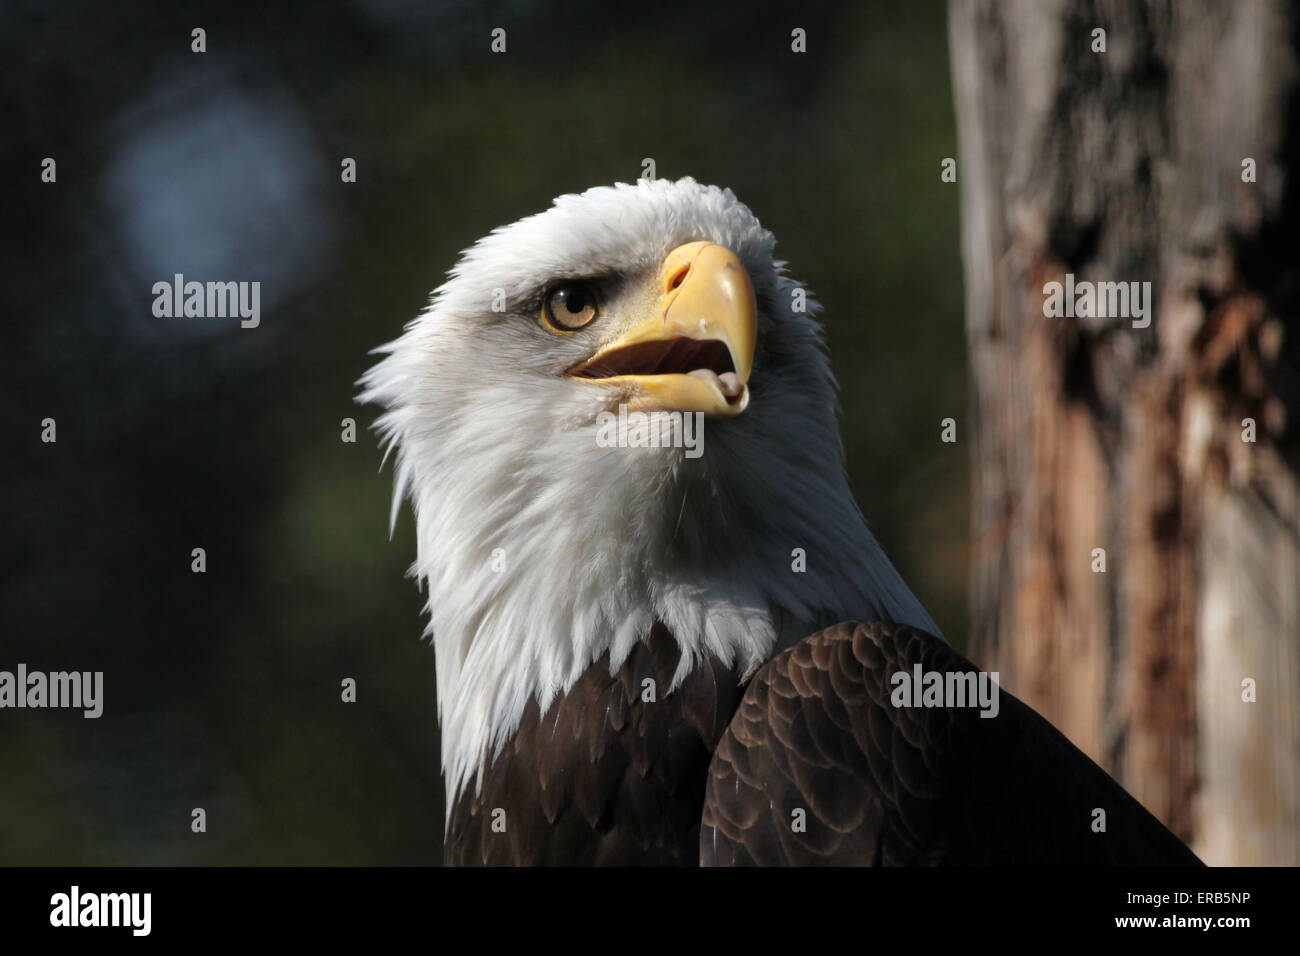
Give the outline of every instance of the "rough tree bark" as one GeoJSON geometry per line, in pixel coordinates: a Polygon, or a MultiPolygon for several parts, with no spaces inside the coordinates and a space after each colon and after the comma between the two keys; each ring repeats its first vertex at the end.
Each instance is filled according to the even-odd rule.
{"type": "Polygon", "coordinates": [[[1284,0],[1017,0],[951,0],[950,41],[959,130],[967,323],[974,370],[973,657],[981,666],[1002,671],[1002,684],[1042,712],[1212,864],[1300,863],[1300,495],[1295,438],[1300,417],[1300,129],[1300,15],[1284,0]],[[1150,281],[1154,300],[1149,328],[1136,328],[1130,318],[1046,318],[1044,285],[1076,281],[1150,281]],[[1106,572],[1094,572],[1094,548],[1105,548],[1106,572]],[[1257,703],[1242,701],[1247,677],[1257,686],[1257,703]],[[1256,442],[1243,441],[1245,418],[1256,422],[1256,442]],[[1243,182],[1245,159],[1254,160],[1256,182],[1243,182]],[[1105,52],[1094,52],[1096,28],[1105,30],[1105,52]]]}

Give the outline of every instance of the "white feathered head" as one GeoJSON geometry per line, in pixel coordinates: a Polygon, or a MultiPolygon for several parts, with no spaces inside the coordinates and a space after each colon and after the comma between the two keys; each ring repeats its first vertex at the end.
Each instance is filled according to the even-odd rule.
{"type": "Polygon", "coordinates": [[[418,555],[412,571],[424,584],[436,660],[448,804],[512,735],[531,697],[544,708],[607,651],[615,669],[656,620],[666,625],[683,650],[678,680],[706,653],[750,671],[781,645],[841,619],[882,617],[936,629],[871,537],[847,488],[836,421],[835,383],[824,351],[816,304],[773,257],[774,238],[731,192],[687,179],[602,187],[558,198],[550,209],[494,231],[467,250],[423,312],[364,377],[361,400],[386,406],[376,425],[397,462],[393,512],[409,496],[417,524],[418,555]]]}

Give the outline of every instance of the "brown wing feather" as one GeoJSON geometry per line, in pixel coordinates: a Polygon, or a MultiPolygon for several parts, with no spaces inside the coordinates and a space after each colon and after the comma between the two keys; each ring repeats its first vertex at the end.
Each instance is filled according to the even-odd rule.
{"type": "Polygon", "coordinates": [[[715,753],[708,778],[700,845],[702,864],[886,864],[1198,864],[1198,858],[1117,783],[1038,714],[1010,694],[1001,691],[997,717],[982,718],[977,708],[895,708],[891,703],[892,675],[919,662],[925,671],[976,671],[972,664],[935,637],[906,626],[875,622],[841,624],[811,636],[773,659],[756,674],[715,753]],[[1093,831],[1094,808],[1106,810],[1106,832],[1093,831]],[[794,811],[805,810],[806,832],[796,832],[794,811]]]}

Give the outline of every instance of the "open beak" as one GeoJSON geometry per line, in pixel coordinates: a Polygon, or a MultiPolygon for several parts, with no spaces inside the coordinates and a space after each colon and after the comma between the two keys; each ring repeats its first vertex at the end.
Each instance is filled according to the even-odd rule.
{"type": "Polygon", "coordinates": [[[731,250],[712,242],[692,242],[671,251],[659,272],[651,315],[622,329],[590,357],[567,373],[574,378],[621,389],[631,410],[698,412],[728,418],[742,413],[749,402],[748,382],[752,369],[756,340],[756,305],[752,284],[741,262],[731,250]]]}

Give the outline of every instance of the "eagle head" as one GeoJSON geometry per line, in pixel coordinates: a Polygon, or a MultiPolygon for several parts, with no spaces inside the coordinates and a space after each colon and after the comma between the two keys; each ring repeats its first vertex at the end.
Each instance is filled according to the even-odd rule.
{"type": "Polygon", "coordinates": [[[870,535],[847,487],[836,421],[835,385],[823,344],[817,304],[774,257],[774,238],[730,191],[687,179],[620,184],[557,198],[549,209],[493,231],[466,250],[425,309],[362,378],[360,400],[385,407],[375,426],[396,463],[393,521],[404,497],[412,502],[419,550],[411,572],[424,584],[435,655],[448,797],[454,798],[509,739],[530,699],[545,707],[606,653],[614,671],[657,621],[681,646],[678,681],[707,654],[749,673],[786,642],[845,618],[883,618],[937,630],[870,535]]]}

